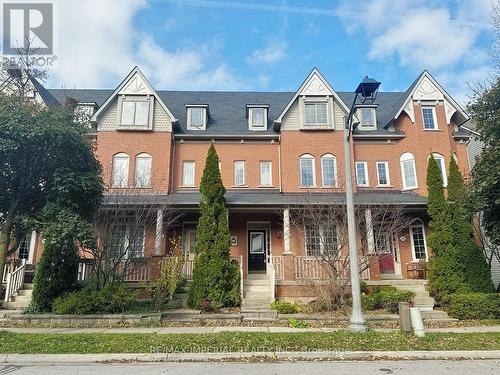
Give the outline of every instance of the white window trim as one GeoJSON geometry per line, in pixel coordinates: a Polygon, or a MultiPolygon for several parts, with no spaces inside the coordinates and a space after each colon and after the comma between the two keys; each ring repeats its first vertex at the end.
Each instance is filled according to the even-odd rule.
{"type": "Polygon", "coordinates": [[[118,153],[114,155],[113,156],[112,161],[111,182],[111,187],[114,188],[124,188],[128,187],[129,183],[130,163],[130,157],[128,154],[124,153],[118,153]],[[116,183],[115,182],[115,159],[126,159],[127,161],[127,166],[123,177],[124,177],[122,182],[116,183]]]}
{"type": "Polygon", "coordinates": [[[377,161],[376,163],[377,181],[377,186],[384,187],[386,187],[391,186],[389,168],[389,166],[387,161],[377,161]],[[380,182],[380,178],[378,166],[380,164],[386,165],[385,166],[385,170],[387,178],[387,183],[385,184],[381,184],[380,182]]]}
{"type": "Polygon", "coordinates": [[[191,160],[186,160],[182,161],[182,170],[181,183],[181,187],[195,187],[196,185],[196,166],[195,161],[191,160]],[[188,162],[189,163],[193,165],[193,169],[192,184],[186,184],[185,179],[185,166],[188,162]]]}
{"type": "Polygon", "coordinates": [[[420,224],[416,224],[410,225],[409,230],[410,239],[412,252],[412,259],[415,263],[416,262],[420,261],[420,259],[417,259],[415,255],[415,249],[413,237],[413,229],[416,228],[422,228],[423,239],[424,243],[425,255],[425,259],[427,262],[428,258],[428,251],[427,247],[426,238],[425,227],[423,223],[418,223],[420,224]]]}
{"type": "Polygon", "coordinates": [[[306,155],[301,155],[299,158],[299,186],[303,188],[315,188],[316,186],[316,182],[315,157],[309,154],[304,154],[306,155]],[[312,186],[306,186],[302,185],[302,162],[300,162],[304,159],[311,159],[312,161],[312,168],[313,182],[312,186]]]}
{"type": "Polygon", "coordinates": [[[416,164],[415,159],[413,154],[409,153],[405,153],[401,155],[400,160],[400,168],[402,180],[403,190],[407,190],[418,189],[418,177],[416,171],[416,164]],[[408,161],[412,161],[413,172],[415,177],[415,186],[407,186],[406,183],[406,179],[405,179],[403,163],[408,161]],[[410,158],[402,159],[402,157],[407,154],[412,156],[410,160],[410,158]]]}
{"type": "Polygon", "coordinates": [[[439,130],[439,126],[437,121],[436,108],[435,106],[426,105],[422,105],[421,107],[422,125],[424,130],[429,131],[439,130]],[[425,109],[431,109],[432,111],[433,118],[434,124],[434,128],[425,128],[425,125],[423,111],[425,109]]]}
{"type": "Polygon", "coordinates": [[[360,187],[369,187],[370,185],[369,181],[368,164],[366,161],[358,161],[356,162],[355,163],[355,167],[356,181],[356,185],[360,187]],[[359,184],[358,181],[358,170],[357,166],[359,165],[363,165],[364,167],[366,178],[366,184],[359,184]]]}
{"type": "MultiPolygon", "coordinates": [[[[324,237],[325,228],[326,224],[319,224],[318,226],[318,230],[320,238],[320,254],[323,255],[325,250],[324,237]]],[[[315,258],[319,255],[310,254],[310,252],[307,246],[307,241],[305,237],[306,235],[306,223],[303,224],[304,242],[304,254],[309,258],[315,258]]],[[[341,234],[339,229],[336,225],[336,235],[337,247],[337,251],[341,251],[341,242],[339,239],[341,234]]]]}
{"type": "Polygon", "coordinates": [[[150,95],[121,95],[118,97],[117,108],[117,114],[116,118],[117,124],[117,128],[120,130],[152,130],[153,128],[154,99],[154,96],[150,95]],[[149,102],[148,120],[146,125],[122,125],[122,119],[123,103],[126,102],[145,102],[145,101],[149,102]]]}
{"type": "Polygon", "coordinates": [[[187,111],[186,113],[187,117],[187,130],[198,131],[206,130],[207,120],[207,110],[208,106],[206,105],[186,105],[187,111]],[[201,126],[195,125],[193,125],[191,121],[192,117],[192,109],[201,109],[202,111],[202,124],[201,126]]]}
{"type": "Polygon", "coordinates": [[[145,153],[141,153],[137,155],[136,154],[135,161],[134,182],[136,187],[141,188],[147,188],[151,187],[152,183],[152,156],[149,154],[145,153]],[[138,159],[149,159],[149,181],[147,185],[142,186],[138,184],[138,159]]]}
{"type": "Polygon", "coordinates": [[[357,116],[360,121],[359,126],[358,124],[358,129],[363,130],[375,130],[377,129],[376,110],[374,107],[358,107],[357,110],[357,116]],[[373,123],[368,125],[363,123],[362,115],[362,111],[363,109],[367,109],[371,110],[373,123]]]}
{"type": "Polygon", "coordinates": [[[242,160],[238,160],[233,162],[233,186],[238,187],[245,187],[246,185],[246,162],[242,160]],[[238,165],[242,165],[243,167],[243,182],[240,184],[237,183],[236,178],[237,172],[236,174],[237,166],[238,165]]]}
{"type": "Polygon", "coordinates": [[[259,182],[261,187],[271,187],[273,186],[272,169],[272,161],[267,160],[263,160],[259,162],[260,176],[260,180],[259,182]],[[263,178],[262,180],[263,172],[263,165],[264,163],[268,163],[269,165],[269,184],[263,184],[263,178]]]}
{"type": "Polygon", "coordinates": [[[437,153],[433,153],[432,155],[438,164],[440,164],[440,171],[442,171],[442,173],[443,187],[447,187],[448,180],[447,179],[446,163],[445,159],[443,155],[437,153]]]}
{"type": "Polygon", "coordinates": [[[260,131],[266,131],[267,129],[268,113],[268,108],[266,107],[253,106],[248,108],[248,126],[249,130],[260,131]],[[253,111],[256,109],[263,110],[263,123],[262,127],[261,125],[255,126],[252,121],[253,117],[253,111]]]}
{"type": "Polygon", "coordinates": [[[321,165],[322,183],[322,187],[329,188],[335,188],[338,186],[337,169],[337,164],[336,157],[332,154],[325,154],[321,156],[321,165]],[[326,159],[331,159],[333,160],[334,172],[334,181],[333,185],[326,185],[325,183],[324,164],[324,160],[326,159]]]}
{"type": "Polygon", "coordinates": [[[331,127],[331,116],[330,101],[328,97],[324,98],[318,97],[311,98],[305,97],[307,98],[302,98],[301,102],[302,112],[302,119],[301,117],[302,128],[309,129],[307,128],[322,127],[331,127]],[[324,104],[326,107],[326,123],[320,123],[308,124],[306,121],[306,104],[324,104]]]}
{"type": "Polygon", "coordinates": [[[142,225],[143,235],[142,248],[142,252],[141,257],[131,258],[130,240],[130,236],[131,224],[124,224],[125,226],[125,237],[123,245],[124,245],[125,253],[122,258],[123,259],[141,259],[145,257],[145,249],[146,231],[146,227],[142,225]]]}

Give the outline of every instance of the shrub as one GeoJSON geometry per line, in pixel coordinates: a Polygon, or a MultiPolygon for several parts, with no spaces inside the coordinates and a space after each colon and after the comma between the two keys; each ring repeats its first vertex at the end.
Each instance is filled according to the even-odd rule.
{"type": "Polygon", "coordinates": [[[309,326],[309,324],[308,323],[304,321],[298,320],[295,318],[293,317],[288,319],[289,326],[292,328],[308,328],[309,326]]]}
{"type": "Polygon", "coordinates": [[[79,291],[67,294],[54,300],[52,312],[56,314],[79,314],[110,313],[117,313],[122,312],[133,305],[136,299],[136,293],[126,288],[123,284],[117,283],[111,283],[99,290],[95,290],[88,286],[79,291]]]}
{"type": "Polygon", "coordinates": [[[180,251],[180,240],[176,238],[172,240],[172,246],[171,253],[162,259],[159,263],[159,275],[155,280],[151,282],[147,288],[154,303],[157,307],[173,299],[174,295],[180,284],[182,279],[183,258],[178,255],[180,251]]]}
{"type": "Polygon", "coordinates": [[[465,293],[463,294],[454,294],[449,297],[449,313],[453,318],[462,319],[500,319],[500,294],[492,293],[465,293]]]}
{"type": "Polygon", "coordinates": [[[374,291],[370,294],[361,296],[362,305],[363,309],[368,310],[372,310],[384,308],[393,313],[398,313],[398,304],[401,302],[411,302],[411,300],[414,295],[414,293],[410,291],[400,290],[394,287],[390,286],[379,288],[374,288],[374,291]]]}
{"type": "Polygon", "coordinates": [[[276,310],[278,313],[283,314],[291,314],[301,312],[302,310],[299,304],[285,301],[286,300],[275,300],[271,305],[272,309],[276,310]]]}

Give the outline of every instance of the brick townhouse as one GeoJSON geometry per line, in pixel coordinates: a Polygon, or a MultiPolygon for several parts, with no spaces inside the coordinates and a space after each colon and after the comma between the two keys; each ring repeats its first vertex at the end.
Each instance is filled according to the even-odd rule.
{"type": "MultiPolygon", "coordinates": [[[[142,282],[154,277],[156,262],[168,252],[167,237],[180,233],[187,260],[185,271],[187,278],[191,275],[200,195],[198,191],[208,149],[213,142],[219,155],[222,180],[227,190],[226,197],[232,241],[231,254],[240,264],[244,285],[262,277],[274,297],[313,298],[306,282],[317,275],[319,243],[327,237],[334,244],[336,232],[317,223],[300,233],[293,224],[294,208],[300,199],[308,205],[315,196],[325,197],[333,204],[343,204],[344,156],[343,138],[344,120],[354,96],[354,92],[337,92],[316,68],[312,70],[295,92],[162,91],[154,89],[137,67],[114,90],[76,89],[46,89],[34,80],[35,97],[48,105],[57,105],[72,97],[78,102],[77,112],[89,115],[93,126],[97,157],[103,165],[104,180],[111,192],[135,188],[153,197],[152,203],[173,202],[171,207],[182,214],[173,229],[163,223],[163,212],[157,212],[153,223],[145,223],[142,236],[150,238],[134,255],[144,259],[144,272],[129,281],[142,282]]],[[[425,262],[433,251],[425,244],[429,231],[426,209],[426,168],[429,155],[433,154],[440,166],[445,184],[450,157],[454,157],[465,176],[469,171],[466,144],[470,134],[459,127],[469,119],[456,102],[428,72],[424,71],[405,92],[379,92],[375,102],[357,107],[356,118],[359,124],[353,134],[353,165],[356,202],[364,202],[368,221],[370,204],[397,204],[416,220],[401,232],[383,234],[389,241],[375,238],[371,246],[380,254],[361,275],[368,280],[392,280],[421,277],[413,266],[425,262]]],[[[18,255],[33,264],[39,257],[40,242],[34,232],[21,244],[18,255]]]]}

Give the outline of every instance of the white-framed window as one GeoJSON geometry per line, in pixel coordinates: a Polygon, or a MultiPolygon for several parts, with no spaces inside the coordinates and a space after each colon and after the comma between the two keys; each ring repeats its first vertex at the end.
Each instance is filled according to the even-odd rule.
{"type": "Polygon", "coordinates": [[[447,185],[447,176],[445,164],[445,159],[443,155],[437,153],[433,153],[432,155],[436,161],[440,170],[443,182],[443,186],[446,187],[447,185]]]}
{"type": "Polygon", "coordinates": [[[234,185],[237,186],[244,186],[246,183],[245,168],[246,162],[244,161],[235,161],[234,164],[234,185]]]}
{"type": "Polygon", "coordinates": [[[249,110],[248,114],[249,128],[251,130],[266,130],[267,128],[267,108],[263,107],[251,107],[247,109],[249,110]]]}
{"type": "Polygon", "coordinates": [[[376,109],[372,107],[361,107],[357,110],[359,121],[360,119],[359,129],[362,130],[375,130],[376,128],[376,109]]]}
{"type": "Polygon", "coordinates": [[[182,186],[189,187],[194,187],[195,185],[195,162],[193,161],[183,161],[182,180],[182,186]]]}
{"type": "Polygon", "coordinates": [[[270,161],[260,161],[260,185],[263,186],[272,186],[272,162],[270,161]]]}
{"type": "Polygon", "coordinates": [[[335,187],[337,183],[336,159],[334,155],[330,154],[324,154],[321,158],[322,183],[322,187],[335,187]]]}
{"type": "Polygon", "coordinates": [[[369,186],[368,167],[368,166],[367,162],[355,162],[356,176],[356,180],[357,186],[361,186],[361,187],[365,186],[369,186]]]}
{"type": "Polygon", "coordinates": [[[423,122],[423,126],[425,130],[433,130],[438,129],[438,126],[436,114],[436,110],[434,106],[423,106],[421,107],[423,122]]]}
{"type": "Polygon", "coordinates": [[[328,120],[328,102],[327,101],[323,102],[304,102],[304,122],[306,126],[323,125],[328,125],[329,121],[328,120]]]}
{"type": "Polygon", "coordinates": [[[300,166],[300,187],[316,187],[315,164],[315,160],[313,156],[308,154],[304,154],[299,158],[300,166]]]}
{"type": "Polygon", "coordinates": [[[205,130],[207,121],[207,106],[187,106],[187,130],[205,130]]]}
{"type": "Polygon", "coordinates": [[[129,127],[132,128],[149,129],[152,122],[151,120],[153,109],[154,97],[150,96],[121,96],[118,105],[119,105],[120,121],[119,125],[125,128],[129,127]]]}
{"type": "Polygon", "coordinates": [[[128,187],[129,169],[129,163],[130,159],[129,155],[123,153],[119,153],[113,156],[112,167],[112,174],[111,187],[128,187]]]}
{"type": "Polygon", "coordinates": [[[338,247],[336,226],[332,223],[325,222],[325,224],[311,223],[307,223],[304,225],[305,243],[306,256],[316,256],[334,254],[338,251],[338,247]]]}
{"type": "Polygon", "coordinates": [[[378,161],[376,162],[377,174],[377,178],[378,186],[390,186],[390,178],[389,171],[388,162],[384,161],[378,161]]]}
{"type": "Polygon", "coordinates": [[[407,152],[402,154],[400,158],[400,165],[403,184],[403,190],[418,188],[418,185],[416,171],[415,160],[413,154],[407,152]]]}
{"type": "Polygon", "coordinates": [[[152,156],[146,153],[141,153],[136,156],[135,163],[135,186],[143,188],[144,187],[151,187],[152,171],[152,156]]]}
{"type": "Polygon", "coordinates": [[[109,255],[113,258],[140,258],[144,257],[145,233],[145,227],[141,225],[123,224],[117,224],[110,229],[110,233],[107,245],[109,249],[109,255]]]}
{"type": "Polygon", "coordinates": [[[423,223],[419,222],[421,223],[415,224],[410,226],[410,238],[411,242],[412,252],[413,261],[418,261],[424,259],[425,261],[428,257],[425,233],[425,229],[423,223]]]}

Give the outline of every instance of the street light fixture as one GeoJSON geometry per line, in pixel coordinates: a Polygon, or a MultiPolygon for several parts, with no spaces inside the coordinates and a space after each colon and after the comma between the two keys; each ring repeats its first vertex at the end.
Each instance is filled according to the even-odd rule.
{"type": "Polygon", "coordinates": [[[356,89],[354,99],[345,123],[344,135],[345,173],[347,221],[348,223],[348,239],[350,264],[352,302],[352,313],[350,319],[350,330],[354,332],[366,332],[367,328],[366,322],[362,314],[360,288],[359,274],[357,253],[355,217],[353,195],[351,134],[353,129],[352,119],[356,108],[356,102],[361,95],[361,103],[369,102],[373,103],[377,95],[380,82],[366,76],[356,89]]]}

